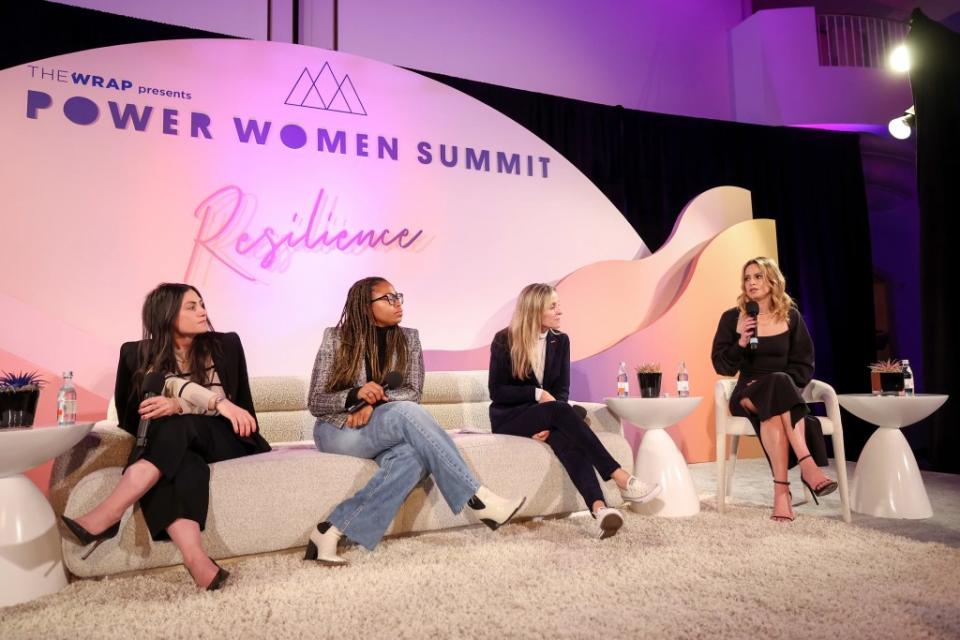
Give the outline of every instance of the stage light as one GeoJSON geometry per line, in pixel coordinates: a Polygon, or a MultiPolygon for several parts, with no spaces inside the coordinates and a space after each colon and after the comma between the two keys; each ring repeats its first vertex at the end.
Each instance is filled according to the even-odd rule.
{"type": "Polygon", "coordinates": [[[901,73],[909,72],[911,65],[910,54],[906,44],[900,44],[891,51],[888,61],[889,65],[892,70],[901,73]]]}
{"type": "Polygon", "coordinates": [[[890,121],[888,125],[888,130],[893,137],[900,140],[904,140],[910,137],[911,133],[911,128],[906,122],[906,116],[903,117],[895,118],[890,121]]]}

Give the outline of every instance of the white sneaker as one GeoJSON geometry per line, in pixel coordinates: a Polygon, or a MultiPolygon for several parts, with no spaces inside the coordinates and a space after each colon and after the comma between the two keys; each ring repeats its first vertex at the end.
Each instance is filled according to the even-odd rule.
{"type": "Polygon", "coordinates": [[[654,499],[660,494],[661,488],[659,484],[648,484],[631,475],[626,488],[621,490],[621,496],[624,501],[642,504],[654,499]]]}
{"type": "Polygon", "coordinates": [[[623,524],[624,521],[622,513],[617,509],[608,507],[603,507],[593,514],[596,519],[597,525],[596,535],[599,539],[603,539],[611,537],[616,534],[623,524]]]}
{"type": "Polygon", "coordinates": [[[482,485],[468,503],[480,520],[492,530],[497,529],[512,519],[525,502],[525,497],[510,499],[499,496],[482,485]]]}

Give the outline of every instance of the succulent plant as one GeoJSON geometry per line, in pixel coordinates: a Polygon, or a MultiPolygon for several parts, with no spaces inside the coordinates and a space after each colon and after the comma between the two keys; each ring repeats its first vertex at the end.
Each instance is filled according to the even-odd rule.
{"type": "Polygon", "coordinates": [[[638,374],[655,373],[661,373],[661,367],[659,362],[653,362],[651,363],[642,363],[635,366],[635,369],[638,374]]]}
{"type": "Polygon", "coordinates": [[[870,364],[869,367],[870,371],[874,373],[902,373],[903,371],[902,363],[899,360],[890,359],[881,361],[870,364]]]}
{"type": "Polygon", "coordinates": [[[0,391],[6,391],[31,390],[42,388],[47,382],[39,375],[37,371],[29,372],[22,371],[14,373],[4,371],[0,373],[0,391]]]}

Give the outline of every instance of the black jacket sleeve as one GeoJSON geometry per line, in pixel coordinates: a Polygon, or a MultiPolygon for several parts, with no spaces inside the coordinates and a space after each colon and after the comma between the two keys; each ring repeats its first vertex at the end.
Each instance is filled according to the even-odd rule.
{"type": "Polygon", "coordinates": [[[548,336],[548,340],[555,338],[559,341],[555,354],[555,358],[556,366],[559,372],[556,381],[548,391],[552,394],[557,401],[568,402],[569,398],[570,376],[570,344],[568,334],[560,334],[556,336],[548,336]]]}
{"type": "Polygon", "coordinates": [[[236,363],[236,386],[234,391],[235,397],[229,399],[233,402],[248,411],[256,421],[256,416],[249,379],[245,354],[239,335],[234,332],[224,333],[225,348],[231,355],[231,360],[236,363]]]}
{"type": "Polygon", "coordinates": [[[803,317],[795,308],[790,311],[790,343],[787,366],[785,371],[793,380],[799,389],[803,390],[812,379],[814,370],[814,347],[803,317]]]}
{"type": "Polygon", "coordinates": [[[535,392],[536,386],[517,379],[513,375],[509,349],[506,331],[501,331],[495,337],[491,345],[491,353],[489,370],[488,387],[491,399],[495,403],[505,405],[516,405],[536,403],[535,392]]]}
{"type": "Polygon", "coordinates": [[[745,349],[741,347],[738,343],[740,337],[736,330],[739,313],[737,307],[724,312],[721,316],[712,346],[712,360],[714,368],[717,374],[727,376],[734,376],[739,372],[744,356],[745,349]]]}
{"type": "Polygon", "coordinates": [[[121,346],[114,391],[114,401],[120,427],[132,434],[136,434],[138,422],[132,422],[132,416],[136,414],[138,406],[130,406],[135,401],[132,377],[135,372],[138,347],[138,342],[128,342],[121,346]]]}

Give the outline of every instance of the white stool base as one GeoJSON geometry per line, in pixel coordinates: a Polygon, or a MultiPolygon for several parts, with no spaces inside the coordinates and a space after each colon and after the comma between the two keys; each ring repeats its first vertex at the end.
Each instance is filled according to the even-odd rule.
{"type": "Polygon", "coordinates": [[[656,499],[644,504],[635,504],[630,508],[639,513],[664,517],[681,517],[697,515],[700,511],[700,502],[686,462],[670,435],[664,429],[651,429],[646,431],[639,447],[635,464],[634,475],[646,483],[658,483],[662,490],[656,499]]]}
{"type": "Polygon", "coordinates": [[[868,440],[859,458],[851,484],[851,507],[856,512],[877,517],[908,519],[923,519],[932,517],[933,513],[914,455],[901,431],[893,428],[878,428],[868,440]]]}
{"type": "Polygon", "coordinates": [[[60,536],[53,511],[46,499],[34,483],[20,473],[0,479],[0,607],[26,602],[41,596],[55,593],[67,585],[67,580],[62,561],[60,536]]]}

